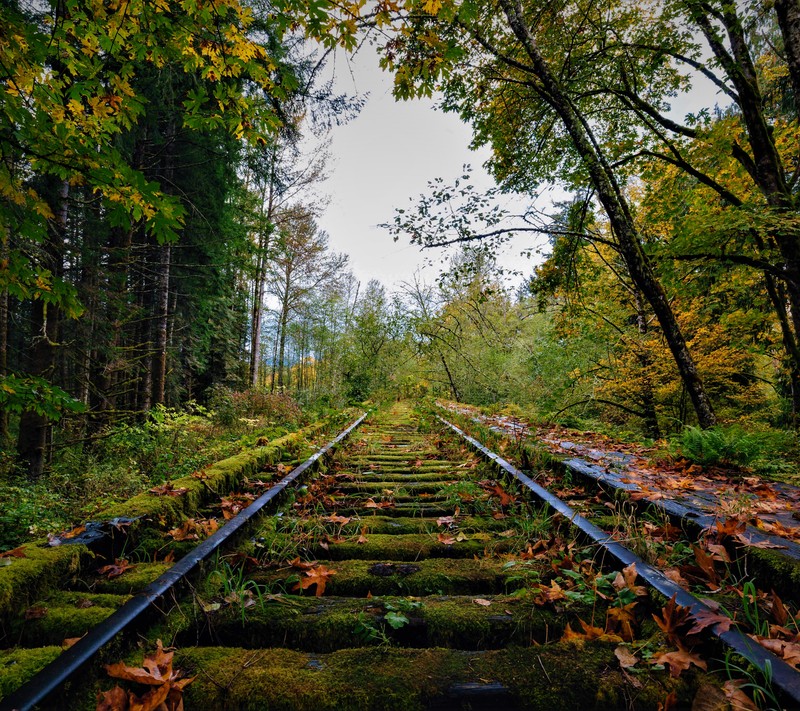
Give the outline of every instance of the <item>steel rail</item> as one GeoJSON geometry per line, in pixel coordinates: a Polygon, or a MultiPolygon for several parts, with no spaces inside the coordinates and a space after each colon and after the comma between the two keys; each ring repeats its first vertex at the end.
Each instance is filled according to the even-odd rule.
{"type": "Polygon", "coordinates": [[[207,558],[249,521],[268,503],[350,434],[368,416],[366,412],[337,436],[291,472],[208,538],[197,546],[157,579],[133,597],[102,622],[97,625],[71,647],[0,703],[0,711],[28,711],[46,699],[96,654],[98,650],[137,618],[203,561],[207,558]]]}
{"type": "MultiPolygon", "coordinates": [[[[677,604],[690,608],[691,613],[713,612],[707,605],[668,578],[660,571],[617,542],[608,534],[581,516],[573,509],[511,464],[457,427],[437,414],[437,419],[451,429],[502,470],[516,479],[543,501],[568,519],[570,523],[626,566],[635,563],[637,572],[649,585],[668,598],[675,597],[677,604]]],[[[711,627],[713,634],[733,650],[770,677],[773,684],[800,707],[800,672],[741,632],[732,628],[723,632],[718,624],[711,627]]]]}

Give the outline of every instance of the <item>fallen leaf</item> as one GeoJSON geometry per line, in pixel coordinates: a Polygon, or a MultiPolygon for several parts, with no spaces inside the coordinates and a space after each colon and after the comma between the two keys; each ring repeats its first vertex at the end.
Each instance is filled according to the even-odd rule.
{"type": "Polygon", "coordinates": [[[443,532],[436,535],[439,542],[445,545],[451,545],[455,544],[456,540],[453,536],[443,532]]]}
{"type": "Polygon", "coordinates": [[[96,711],[127,711],[128,707],[128,694],[123,688],[118,685],[111,690],[104,692],[98,692],[97,697],[97,702],[96,711]]]}
{"type": "Polygon", "coordinates": [[[615,650],[615,655],[619,661],[622,668],[626,669],[634,666],[641,660],[633,654],[626,646],[618,646],[615,650]]]}
{"type": "Polygon", "coordinates": [[[679,677],[681,673],[689,668],[693,664],[703,670],[707,670],[707,664],[702,658],[684,649],[680,648],[673,652],[664,653],[653,659],[653,663],[660,664],[665,664],[669,666],[671,676],[675,678],[679,677]]]}
{"type": "Polygon", "coordinates": [[[691,619],[694,623],[693,627],[686,634],[697,634],[708,627],[719,625],[718,630],[719,633],[726,632],[730,629],[732,623],[732,619],[726,615],[709,610],[701,610],[696,613],[691,614],[691,619]]]}
{"type": "Polygon", "coordinates": [[[303,590],[307,589],[313,585],[316,585],[315,597],[319,597],[323,595],[328,581],[337,572],[322,565],[316,565],[314,568],[304,571],[304,576],[294,585],[293,590],[303,590]]]}
{"type": "Polygon", "coordinates": [[[733,711],[758,711],[758,708],[748,695],[740,688],[747,683],[746,680],[729,680],[724,683],[722,687],[726,697],[729,701],[733,711]]]}
{"type": "Polygon", "coordinates": [[[366,534],[368,529],[365,527],[363,527],[359,536],[357,540],[357,544],[366,544],[368,541],[366,534]]]}
{"type": "Polygon", "coordinates": [[[180,496],[186,493],[188,489],[184,487],[176,489],[170,481],[166,483],[149,489],[149,492],[159,496],[180,496]]]}
{"type": "Polygon", "coordinates": [[[125,559],[116,559],[114,564],[109,564],[98,569],[97,573],[105,576],[110,579],[121,575],[128,570],[135,568],[135,566],[125,559]]]}
{"type": "Polygon", "coordinates": [[[719,687],[712,684],[702,684],[697,691],[692,703],[692,711],[729,711],[730,707],[724,691],[719,687]]]}
{"type": "Polygon", "coordinates": [[[25,558],[26,554],[23,546],[19,546],[19,547],[0,553],[0,558],[8,557],[12,557],[25,558]]]}
{"type": "Polygon", "coordinates": [[[479,605],[482,606],[489,606],[491,605],[491,601],[482,598],[478,598],[473,600],[474,603],[479,605]]]}
{"type": "Polygon", "coordinates": [[[43,606],[34,606],[27,609],[24,614],[24,620],[31,620],[40,619],[46,616],[48,612],[48,608],[43,606]]]}
{"type": "Polygon", "coordinates": [[[669,602],[662,609],[660,615],[652,614],[653,619],[669,639],[673,641],[677,639],[677,631],[682,625],[686,623],[689,616],[689,608],[681,606],[676,603],[676,595],[673,595],[669,602]]]}

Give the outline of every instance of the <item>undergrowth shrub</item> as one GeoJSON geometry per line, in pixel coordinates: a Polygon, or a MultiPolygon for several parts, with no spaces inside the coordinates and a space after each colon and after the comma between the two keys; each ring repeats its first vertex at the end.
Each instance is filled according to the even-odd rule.
{"type": "Polygon", "coordinates": [[[270,393],[259,387],[238,392],[223,386],[216,386],[212,394],[210,404],[215,422],[226,427],[233,427],[245,420],[252,419],[262,419],[269,423],[285,426],[297,426],[302,420],[302,410],[294,399],[285,394],[270,393]]]}
{"type": "Polygon", "coordinates": [[[673,452],[691,462],[707,466],[726,466],[763,472],[779,471],[787,466],[784,456],[789,453],[793,443],[791,433],[776,431],[763,431],[749,432],[738,426],[719,426],[703,430],[697,427],[688,426],[684,429],[673,443],[673,452]]]}

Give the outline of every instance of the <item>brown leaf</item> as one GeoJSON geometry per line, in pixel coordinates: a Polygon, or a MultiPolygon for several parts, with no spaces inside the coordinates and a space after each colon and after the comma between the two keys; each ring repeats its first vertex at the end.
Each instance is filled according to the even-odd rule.
{"type": "Polygon", "coordinates": [[[366,527],[362,527],[361,532],[357,540],[357,544],[361,545],[362,544],[366,544],[368,541],[366,534],[368,529],[366,527]]]}
{"type": "Polygon", "coordinates": [[[19,547],[0,553],[0,558],[8,557],[12,557],[25,558],[26,556],[24,546],[19,546],[19,547]]]}
{"type": "Polygon", "coordinates": [[[626,669],[634,666],[641,660],[633,654],[626,646],[618,646],[615,650],[615,655],[619,661],[622,668],[626,669]]]}
{"type": "Polygon", "coordinates": [[[773,589],[772,594],[772,604],[771,613],[774,620],[781,626],[785,625],[789,617],[789,613],[783,604],[781,599],[773,589]]]}
{"type": "Polygon", "coordinates": [[[98,569],[98,574],[103,575],[110,579],[121,575],[126,571],[135,568],[135,565],[131,564],[125,559],[116,559],[114,564],[109,564],[98,569]]]}
{"type": "Polygon", "coordinates": [[[447,546],[455,544],[456,540],[452,535],[442,532],[440,532],[437,536],[438,541],[443,544],[447,546]]]}
{"type": "Polygon", "coordinates": [[[726,615],[709,610],[701,610],[690,615],[694,625],[686,634],[697,634],[705,629],[714,625],[720,625],[716,630],[720,633],[728,631],[733,621],[726,615]]]}
{"type": "Polygon", "coordinates": [[[693,664],[701,669],[706,670],[707,666],[706,662],[700,657],[684,649],[680,648],[673,652],[664,653],[653,659],[653,663],[661,664],[665,664],[669,666],[671,676],[676,678],[693,664]]]}
{"type": "Polygon", "coordinates": [[[758,711],[758,707],[755,704],[741,688],[745,684],[745,680],[728,680],[723,685],[723,690],[730,703],[732,711],[758,711]]]}
{"type": "Polygon", "coordinates": [[[437,519],[437,526],[451,526],[456,523],[455,516],[442,516],[437,519]]]}
{"type": "Polygon", "coordinates": [[[702,684],[695,695],[692,705],[692,711],[729,711],[729,704],[724,691],[719,687],[712,684],[702,684]]]}
{"type": "Polygon", "coordinates": [[[673,640],[677,639],[677,630],[687,621],[689,614],[689,608],[681,606],[676,603],[676,595],[673,595],[669,602],[663,607],[660,615],[652,614],[654,620],[669,639],[673,640]]]}
{"type": "Polygon", "coordinates": [[[491,601],[482,598],[478,598],[473,600],[474,603],[483,606],[487,607],[491,605],[491,601]]]}
{"type": "Polygon", "coordinates": [[[166,482],[165,484],[154,487],[149,490],[149,492],[159,496],[180,496],[186,493],[189,489],[185,488],[174,488],[174,485],[170,482],[166,482]]]}
{"type": "Polygon", "coordinates": [[[129,701],[129,711],[154,711],[163,705],[169,694],[172,687],[171,683],[167,682],[158,687],[153,688],[141,697],[131,694],[129,701]]]}
{"type": "Polygon", "coordinates": [[[331,523],[345,525],[349,523],[352,519],[349,517],[342,516],[335,514],[333,514],[322,518],[322,520],[331,523]]]}
{"type": "Polygon", "coordinates": [[[43,606],[35,606],[27,609],[24,614],[24,619],[29,620],[41,619],[46,616],[48,612],[48,608],[43,606]]]}
{"type": "Polygon", "coordinates": [[[720,582],[714,566],[714,561],[713,557],[698,547],[693,547],[696,561],[701,570],[703,571],[711,584],[716,588],[720,582]]]}
{"type": "Polygon", "coordinates": [[[618,591],[625,589],[630,589],[637,597],[647,595],[646,587],[634,585],[638,575],[635,562],[624,568],[621,572],[618,572],[616,577],[612,584],[614,588],[618,591]]]}
{"type": "Polygon", "coordinates": [[[71,539],[85,532],[87,527],[85,525],[81,525],[74,528],[69,531],[60,534],[60,538],[65,539],[71,539]]]}
{"type": "Polygon", "coordinates": [[[61,645],[62,648],[66,649],[71,647],[79,641],[82,637],[65,638],[62,642],[61,645]]]}
{"type": "Polygon", "coordinates": [[[294,568],[302,570],[308,570],[313,568],[317,565],[317,561],[303,561],[298,557],[289,562],[289,565],[294,568]]]}
{"type": "Polygon", "coordinates": [[[128,694],[123,688],[118,685],[111,690],[104,692],[98,692],[97,697],[97,702],[96,711],[128,711],[128,694]]]}
{"type": "Polygon", "coordinates": [[[673,690],[666,695],[663,701],[658,704],[656,711],[671,711],[677,707],[678,699],[676,694],[673,690]]]}

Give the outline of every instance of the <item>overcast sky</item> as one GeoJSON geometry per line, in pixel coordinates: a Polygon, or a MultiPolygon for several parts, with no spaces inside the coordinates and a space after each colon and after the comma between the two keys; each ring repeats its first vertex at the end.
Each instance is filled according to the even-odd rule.
{"type": "MultiPolygon", "coordinates": [[[[433,257],[436,267],[424,269],[426,280],[432,281],[438,271],[440,250],[421,250],[404,240],[394,242],[388,231],[377,226],[381,223],[392,222],[395,207],[408,207],[410,200],[425,192],[428,180],[441,177],[448,183],[458,177],[465,162],[474,166],[474,184],[482,188],[492,187],[493,181],[481,167],[489,154],[470,152],[471,129],[454,115],[437,111],[430,100],[395,102],[391,94],[392,76],[378,68],[377,57],[372,48],[364,47],[349,63],[343,53],[337,57],[333,68],[340,91],[371,94],[360,114],[346,125],[334,128],[332,135],[330,177],[319,189],[330,198],[330,203],[319,221],[320,227],[328,232],[334,249],[350,255],[352,271],[363,283],[374,277],[389,286],[408,280],[433,257]]],[[[506,249],[505,265],[529,272],[532,266],[530,261],[519,257],[522,241],[506,249]]]]}

